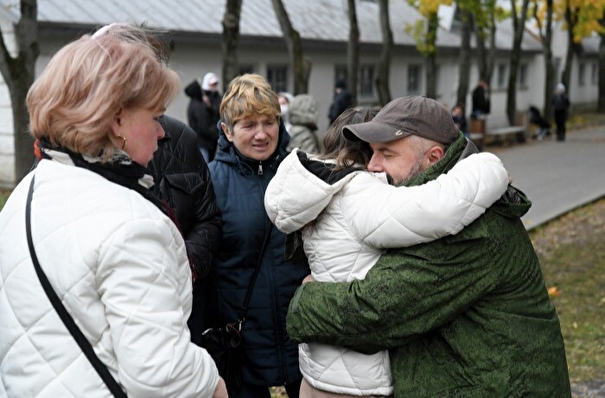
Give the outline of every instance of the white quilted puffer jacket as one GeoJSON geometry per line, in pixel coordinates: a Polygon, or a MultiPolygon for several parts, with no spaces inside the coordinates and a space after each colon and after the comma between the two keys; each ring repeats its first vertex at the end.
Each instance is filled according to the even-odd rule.
{"type": "Polygon", "coordinates": [[[39,282],[29,255],[25,229],[25,206],[28,187],[34,172],[36,176],[32,205],[32,235],[38,258],[54,289],[100,358],[130,397],[211,397],[218,383],[218,373],[213,361],[205,350],[191,343],[186,323],[191,310],[192,280],[183,239],[173,222],[153,204],[134,191],[113,183],[88,170],[43,159],[36,169],[17,186],[0,214],[0,396],[14,398],[82,398],[113,397],[110,393],[56,313],[39,282]]]}
{"type": "MultiPolygon", "coordinates": [[[[314,279],[323,282],[340,282],[362,279],[379,258],[383,249],[407,246],[426,242],[458,232],[477,218],[506,191],[508,183],[507,171],[496,156],[488,153],[474,154],[461,161],[448,173],[422,186],[398,188],[387,184],[385,175],[366,172],[354,172],[330,186],[303,167],[295,151],[283,161],[265,193],[265,207],[270,218],[281,231],[290,233],[302,228],[304,247],[314,279]]],[[[354,395],[389,395],[393,393],[388,352],[366,355],[347,349],[321,344],[299,344],[299,358],[301,371],[306,380],[315,388],[334,393],[354,395]]]]}

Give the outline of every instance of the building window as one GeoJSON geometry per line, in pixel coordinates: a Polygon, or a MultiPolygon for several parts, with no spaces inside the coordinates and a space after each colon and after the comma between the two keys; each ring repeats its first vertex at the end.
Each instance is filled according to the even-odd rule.
{"type": "Polygon", "coordinates": [[[334,80],[333,87],[335,87],[337,82],[342,81],[347,85],[347,90],[348,88],[351,93],[351,91],[350,87],[348,87],[348,73],[347,66],[345,65],[336,65],[334,68],[334,80]]]}
{"type": "Polygon", "coordinates": [[[596,85],[598,84],[598,64],[595,62],[591,64],[591,84],[596,85]]]}
{"type": "Polygon", "coordinates": [[[287,87],[288,69],[287,65],[267,65],[267,80],[270,85],[275,92],[283,92],[288,91],[287,87]]]}
{"type": "Polygon", "coordinates": [[[502,89],[506,87],[506,83],[507,65],[503,63],[504,64],[499,64],[497,68],[497,88],[502,89]]]}
{"type": "Polygon", "coordinates": [[[239,75],[250,74],[255,73],[253,65],[240,65],[239,70],[239,75]]]}
{"type": "Polygon", "coordinates": [[[347,66],[345,65],[336,65],[334,71],[334,83],[335,83],[340,80],[347,82],[348,75],[347,70],[347,66]]]}
{"type": "Polygon", "coordinates": [[[527,86],[527,64],[524,63],[519,65],[519,68],[517,78],[517,83],[518,87],[522,88],[526,88],[527,86]]]}
{"type": "Polygon", "coordinates": [[[408,66],[407,83],[407,94],[415,94],[419,93],[420,89],[421,67],[422,66],[415,64],[408,66]]]}
{"type": "Polygon", "coordinates": [[[365,97],[374,97],[374,66],[367,64],[365,65],[361,65],[360,70],[360,96],[365,97]]]}
{"type": "Polygon", "coordinates": [[[584,63],[580,63],[579,65],[578,76],[578,85],[580,86],[584,86],[585,84],[585,65],[584,63]]]}

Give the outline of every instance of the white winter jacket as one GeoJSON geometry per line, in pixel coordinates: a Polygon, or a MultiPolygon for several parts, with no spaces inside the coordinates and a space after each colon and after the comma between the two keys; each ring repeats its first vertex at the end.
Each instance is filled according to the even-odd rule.
{"type": "Polygon", "coordinates": [[[38,258],[54,289],[100,358],[130,397],[211,397],[218,383],[218,373],[213,361],[205,350],[191,343],[186,323],[191,310],[192,282],[184,242],[174,223],[153,204],[134,191],[113,183],[88,170],[43,159],[36,169],[17,186],[0,214],[0,397],[92,398],[112,396],[54,310],[37,278],[28,249],[25,230],[25,203],[32,174],[36,175],[32,206],[32,235],[38,258]]]}
{"type": "MultiPolygon", "coordinates": [[[[395,187],[387,184],[385,175],[360,171],[351,174],[330,186],[303,167],[295,151],[283,161],[265,193],[265,205],[269,217],[282,232],[291,233],[307,225],[302,231],[304,247],[314,279],[323,282],[340,282],[362,279],[379,258],[383,249],[406,246],[427,242],[451,234],[455,234],[478,217],[505,192],[508,184],[508,175],[500,160],[494,154],[484,153],[472,155],[458,163],[450,172],[424,185],[413,187],[395,187]]],[[[299,358],[301,371],[306,380],[315,388],[334,393],[354,395],[389,395],[393,393],[388,353],[384,351],[371,355],[364,355],[348,349],[321,344],[299,344],[299,358]]]]}

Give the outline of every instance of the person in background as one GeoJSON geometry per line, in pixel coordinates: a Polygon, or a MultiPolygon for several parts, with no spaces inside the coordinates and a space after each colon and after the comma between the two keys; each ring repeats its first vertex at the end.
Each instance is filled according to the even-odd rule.
{"type": "Polygon", "coordinates": [[[287,337],[285,321],[288,305],[295,291],[309,271],[307,263],[299,264],[284,259],[285,235],[276,228],[267,217],[263,203],[266,188],[286,154],[289,136],[280,120],[280,108],[278,98],[264,78],[255,74],[246,74],[232,79],[224,95],[220,108],[222,129],[219,139],[219,147],[216,157],[209,165],[218,205],[222,215],[223,235],[212,274],[212,286],[213,308],[218,311],[218,326],[239,319],[245,300],[245,296],[256,268],[260,269],[254,284],[247,314],[242,326],[242,388],[238,391],[230,390],[230,396],[250,398],[270,396],[269,387],[284,385],[290,398],[297,398],[302,377],[299,370],[297,345],[287,337]]]}
{"type": "Polygon", "coordinates": [[[205,328],[204,324],[206,299],[208,292],[209,274],[214,262],[214,258],[220,242],[221,234],[221,217],[215,199],[214,191],[208,166],[197,148],[195,133],[184,123],[165,114],[160,121],[165,134],[158,142],[158,149],[148,167],[155,180],[154,191],[158,198],[168,203],[174,211],[184,237],[188,254],[195,267],[197,277],[193,292],[193,307],[188,322],[192,341],[201,346],[201,335],[205,328]]]}
{"type": "MultiPolygon", "coordinates": [[[[265,196],[265,207],[270,218],[282,232],[290,234],[300,231],[314,281],[341,282],[362,279],[386,248],[406,246],[426,242],[451,234],[455,234],[472,222],[506,191],[508,183],[507,171],[495,155],[486,153],[472,155],[458,163],[452,170],[435,181],[416,187],[396,187],[388,184],[385,173],[368,173],[364,168],[371,155],[368,144],[347,140],[341,131],[344,126],[371,120],[372,110],[348,108],[330,127],[325,138],[325,154],[310,159],[303,153],[296,150],[285,158],[268,187],[265,196]]],[[[387,396],[393,393],[388,351],[365,355],[345,348],[312,343],[299,345],[299,364],[304,377],[301,387],[301,397],[346,396],[387,396]]]]}
{"type": "MultiPolygon", "coordinates": [[[[303,285],[291,300],[286,329],[293,340],[338,345],[366,353],[389,349],[395,396],[412,398],[446,396],[535,397],[539,398],[570,397],[570,385],[563,338],[557,313],[549,298],[537,256],[520,217],[527,212],[531,204],[521,192],[510,185],[508,191],[480,217],[457,234],[426,243],[387,251],[362,279],[341,283],[308,282],[303,285]]],[[[345,126],[345,136],[369,143],[373,151],[367,170],[388,173],[395,185],[416,186],[435,179],[452,168],[471,145],[457,130],[447,109],[432,99],[416,96],[397,98],[384,106],[372,121],[345,126]]]]}
{"type": "Polygon", "coordinates": [[[51,286],[90,344],[98,357],[129,397],[227,397],[226,388],[209,353],[191,342],[187,319],[191,310],[192,270],[181,233],[169,209],[152,193],[153,179],[146,169],[164,133],[160,119],[179,88],[179,78],[158,55],[149,41],[150,33],[138,27],[120,28],[120,35],[112,35],[110,24],[91,36],[85,35],[59,50],[29,90],[26,102],[29,110],[31,134],[36,138],[35,152],[40,162],[16,187],[0,214],[0,338],[0,366],[2,370],[2,390],[7,397],[107,397],[111,394],[55,311],[36,274],[26,240],[25,204],[31,182],[31,230],[33,247],[51,286]]]}
{"type": "Polygon", "coordinates": [[[459,130],[463,133],[465,137],[470,138],[469,131],[468,133],[467,119],[466,119],[464,106],[461,104],[456,104],[452,110],[452,116],[454,123],[459,130]]]}
{"type": "Polygon", "coordinates": [[[287,131],[289,131],[291,126],[290,121],[289,115],[290,109],[290,105],[295,96],[287,92],[279,92],[278,96],[280,107],[280,115],[281,119],[284,124],[287,131]]]}
{"type": "Polygon", "coordinates": [[[543,140],[545,137],[550,136],[551,122],[547,121],[541,114],[538,108],[533,105],[529,107],[529,123],[535,125],[538,129],[538,130],[534,137],[538,140],[543,140]]]}
{"type": "Polygon", "coordinates": [[[344,79],[338,79],[335,84],[333,101],[330,106],[328,116],[331,125],[341,113],[348,108],[353,105],[352,100],[351,94],[347,89],[346,83],[344,79]]]}
{"type": "Polygon", "coordinates": [[[289,115],[291,126],[288,130],[291,138],[287,148],[288,152],[297,147],[304,152],[318,154],[320,151],[318,139],[316,133],[319,113],[316,100],[310,94],[300,94],[295,96],[290,105],[290,110],[289,115]]]}
{"type": "Polygon", "coordinates": [[[556,127],[557,141],[561,142],[565,141],[566,131],[566,123],[568,116],[568,110],[570,106],[570,102],[566,93],[565,87],[563,83],[558,83],[555,88],[555,91],[552,97],[551,103],[554,112],[554,116],[556,127]]]}
{"type": "Polygon", "coordinates": [[[478,83],[472,92],[472,104],[471,119],[484,120],[491,111],[491,104],[489,92],[489,86],[485,79],[480,78],[478,83]]]}
{"type": "Polygon", "coordinates": [[[191,82],[185,89],[185,93],[190,99],[187,112],[188,124],[194,130],[197,135],[198,145],[200,151],[207,163],[212,160],[217,149],[218,131],[217,125],[219,118],[220,95],[218,92],[218,77],[213,73],[207,73],[204,77],[201,85],[197,79],[191,82]]]}
{"type": "MultiPolygon", "coordinates": [[[[221,218],[215,201],[214,192],[207,164],[197,149],[195,132],[183,122],[165,114],[160,121],[165,136],[158,141],[158,148],[148,166],[149,170],[155,181],[153,193],[173,209],[184,237],[188,255],[193,263],[196,273],[196,280],[194,285],[192,310],[188,323],[192,339],[197,345],[201,345],[201,335],[204,330],[204,312],[207,278],[221,235],[221,218]]],[[[159,58],[168,61],[171,55],[170,45],[159,38],[151,35],[148,39],[159,58]]],[[[114,24],[106,30],[108,34],[129,36],[130,26],[126,24],[114,24]]]]}
{"type": "MultiPolygon", "coordinates": [[[[218,138],[218,129],[217,125],[220,118],[220,105],[222,97],[218,89],[219,85],[218,76],[212,72],[208,72],[204,77],[202,81],[202,93],[203,91],[202,99],[203,101],[211,111],[211,121],[217,132],[217,136],[218,138]]],[[[215,152],[216,150],[217,142],[215,142],[215,152]]],[[[214,152],[213,151],[211,158],[212,160],[214,152]]],[[[216,137],[215,141],[219,140],[216,137]]]]}

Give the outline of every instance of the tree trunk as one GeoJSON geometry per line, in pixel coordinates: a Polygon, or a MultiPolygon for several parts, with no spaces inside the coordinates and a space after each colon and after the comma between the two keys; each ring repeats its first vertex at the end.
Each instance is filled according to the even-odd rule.
{"type": "MultiPolygon", "coordinates": [[[[507,93],[507,105],[506,110],[508,121],[511,126],[515,124],[516,110],[517,74],[519,67],[521,52],[521,45],[525,28],[525,23],[527,16],[527,12],[529,0],[523,0],[521,11],[521,15],[519,15],[515,12],[512,13],[514,31],[513,44],[509,67],[509,75],[507,93]]],[[[514,10],[515,1],[511,0],[512,9],[514,10]]],[[[524,141],[524,137],[517,137],[519,141],[524,141]]]]}
{"type": "Polygon", "coordinates": [[[565,17],[567,24],[567,30],[568,40],[565,60],[565,64],[561,78],[561,82],[565,85],[568,97],[570,94],[570,80],[572,69],[573,60],[574,54],[574,42],[573,40],[574,36],[573,32],[575,25],[576,17],[569,6],[569,3],[567,3],[565,13],[565,17]]]}
{"type": "MultiPolygon", "coordinates": [[[[496,25],[495,14],[493,11],[490,15],[489,37],[490,39],[490,49],[489,49],[485,66],[486,66],[484,74],[485,81],[489,83],[491,88],[491,81],[493,73],[494,66],[496,58],[497,49],[496,40],[496,25]]],[[[492,7],[495,7],[495,2],[492,2],[492,7]]]]}
{"type": "Polygon", "coordinates": [[[553,8],[553,0],[546,0],[546,20],[545,31],[542,40],[544,55],[546,76],[545,76],[544,99],[544,117],[549,121],[551,121],[553,117],[552,111],[551,100],[555,83],[555,71],[552,50],[552,30],[553,8]]]}
{"type": "Polygon", "coordinates": [[[605,33],[599,35],[601,39],[599,47],[598,56],[598,112],[602,113],[605,112],[605,33]]]}
{"type": "Polygon", "coordinates": [[[426,47],[428,51],[425,57],[426,71],[426,96],[429,98],[436,99],[436,46],[437,32],[439,20],[437,13],[431,13],[427,18],[426,47]]]}
{"type": "MultiPolygon", "coordinates": [[[[475,25],[476,46],[477,58],[477,66],[478,70],[479,78],[484,78],[485,74],[487,70],[487,52],[485,42],[485,38],[484,29],[476,24],[475,25]]],[[[488,79],[485,81],[489,83],[488,79]]]]}
{"type": "Polygon", "coordinates": [[[302,47],[301,38],[299,32],[293,26],[290,20],[287,12],[283,4],[282,0],[272,0],[275,12],[281,27],[291,60],[294,78],[294,95],[300,94],[304,94],[308,92],[308,82],[311,66],[310,60],[305,59],[302,47]]]}
{"type": "Polygon", "coordinates": [[[471,31],[473,20],[472,14],[466,9],[461,9],[462,24],[461,37],[461,43],[459,55],[459,67],[458,72],[459,76],[458,81],[458,87],[457,91],[456,104],[461,104],[466,111],[466,100],[468,92],[470,77],[470,49],[471,31]]]}
{"type": "Polygon", "coordinates": [[[378,68],[378,73],[376,79],[376,88],[377,88],[379,104],[383,106],[392,100],[389,86],[390,74],[391,55],[393,46],[393,34],[390,26],[389,11],[389,0],[379,0],[380,14],[381,28],[383,40],[383,45],[378,68]]]}
{"type": "Polygon", "coordinates": [[[29,127],[29,114],[25,102],[28,91],[35,79],[35,65],[39,52],[37,13],[37,0],[21,0],[20,6],[21,18],[15,26],[15,35],[17,39],[18,53],[16,58],[12,58],[7,50],[3,37],[0,34],[0,70],[8,87],[12,104],[15,157],[15,182],[20,181],[30,170],[34,161],[33,150],[33,137],[28,133],[29,127]]]}
{"type": "Polygon", "coordinates": [[[483,27],[475,21],[474,25],[477,44],[477,64],[479,73],[479,77],[484,79],[489,84],[491,84],[491,80],[496,52],[495,33],[496,28],[494,12],[495,4],[495,0],[490,0],[486,2],[484,12],[488,13],[488,20],[483,27]],[[489,38],[490,46],[489,50],[487,49],[486,42],[489,38]]]}
{"type": "Polygon", "coordinates": [[[348,0],[348,14],[350,27],[348,44],[347,49],[347,86],[351,95],[353,104],[357,104],[359,56],[359,43],[360,35],[357,17],[355,0],[348,0]]]}
{"type": "Polygon", "coordinates": [[[223,82],[222,87],[226,88],[231,80],[240,74],[238,61],[237,50],[239,39],[239,30],[242,2],[242,0],[227,0],[225,12],[222,23],[223,28],[222,39],[222,51],[223,55],[222,76],[223,82]]]}

